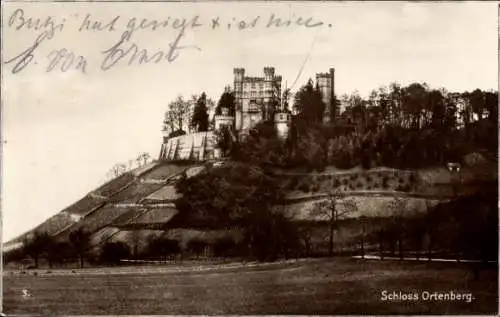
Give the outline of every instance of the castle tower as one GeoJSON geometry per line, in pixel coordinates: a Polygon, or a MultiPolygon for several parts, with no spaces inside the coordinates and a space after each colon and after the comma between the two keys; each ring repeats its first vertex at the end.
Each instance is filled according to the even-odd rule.
{"type": "Polygon", "coordinates": [[[335,90],[335,68],[330,68],[328,73],[320,73],[316,74],[316,80],[322,95],[323,101],[326,105],[323,117],[323,121],[326,123],[329,122],[338,115],[338,110],[336,105],[335,90]]]}
{"type": "Polygon", "coordinates": [[[226,126],[232,129],[234,125],[234,121],[235,119],[234,117],[229,115],[229,109],[225,107],[224,107],[222,108],[221,109],[221,114],[214,117],[215,123],[215,130],[219,130],[224,126],[226,126]]]}
{"type": "Polygon", "coordinates": [[[245,70],[242,68],[234,68],[234,86],[235,108],[235,129],[240,130],[242,126],[243,114],[242,115],[243,109],[242,110],[243,103],[243,85],[245,70]]]}
{"type": "Polygon", "coordinates": [[[290,128],[291,124],[291,114],[288,108],[288,97],[289,91],[285,88],[279,109],[278,108],[274,116],[274,122],[277,132],[278,137],[282,139],[288,138],[290,128]]]}
{"type": "Polygon", "coordinates": [[[264,67],[264,80],[267,81],[273,81],[275,73],[275,68],[273,67],[264,67]]]}

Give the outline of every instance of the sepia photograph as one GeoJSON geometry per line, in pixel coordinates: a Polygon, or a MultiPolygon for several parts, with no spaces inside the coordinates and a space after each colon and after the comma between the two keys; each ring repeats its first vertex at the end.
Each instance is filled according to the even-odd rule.
{"type": "Polygon", "coordinates": [[[324,1],[201,1],[172,2],[136,1],[7,1],[2,3],[1,169],[1,316],[143,315],[498,315],[498,294],[498,88],[499,6],[496,2],[324,1]]]}

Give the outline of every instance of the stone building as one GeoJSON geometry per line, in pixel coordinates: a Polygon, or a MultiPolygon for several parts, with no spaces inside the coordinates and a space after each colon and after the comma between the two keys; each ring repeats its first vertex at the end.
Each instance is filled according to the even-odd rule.
{"type": "MultiPolygon", "coordinates": [[[[168,139],[168,129],[164,128],[164,139],[160,154],[160,160],[199,160],[216,159],[220,155],[216,145],[217,144],[215,131],[219,130],[224,126],[231,127],[232,138],[237,138],[246,134],[258,123],[264,120],[274,119],[274,123],[279,137],[285,139],[288,135],[291,123],[292,115],[284,105],[287,98],[282,98],[281,86],[282,82],[282,76],[276,75],[274,67],[264,67],[264,77],[253,77],[245,76],[245,68],[234,68],[233,88],[226,87],[224,92],[233,92],[235,99],[235,112],[233,116],[228,109],[222,108],[220,114],[214,115],[214,131],[192,133],[168,139]]],[[[334,69],[330,68],[329,73],[316,73],[316,80],[324,101],[327,106],[325,109],[324,120],[326,122],[339,115],[340,108],[336,105],[334,83],[334,69]]]]}
{"type": "Polygon", "coordinates": [[[320,73],[316,74],[316,81],[320,90],[322,94],[323,101],[326,105],[325,110],[323,117],[323,121],[326,123],[331,121],[334,118],[340,116],[340,108],[337,106],[335,94],[335,68],[330,68],[328,73],[320,73]]]}
{"type": "Polygon", "coordinates": [[[264,67],[264,77],[251,77],[245,76],[245,68],[234,68],[234,84],[233,91],[235,98],[235,130],[245,133],[260,121],[270,119],[274,112],[273,107],[281,103],[281,90],[282,76],[275,75],[275,67],[264,67]]]}

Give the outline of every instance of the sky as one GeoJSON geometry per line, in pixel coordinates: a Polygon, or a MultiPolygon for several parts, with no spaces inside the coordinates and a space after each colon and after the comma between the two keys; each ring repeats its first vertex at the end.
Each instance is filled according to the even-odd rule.
{"type": "MultiPolygon", "coordinates": [[[[244,67],[248,76],[263,76],[263,67],[271,65],[293,91],[320,72],[327,72],[330,67],[336,68],[335,90],[338,95],[356,90],[365,96],[373,89],[396,81],[404,85],[413,82],[427,82],[431,87],[444,88],[450,91],[463,91],[477,88],[497,90],[498,59],[497,54],[497,4],[485,2],[445,3],[432,2],[422,3],[386,2],[381,3],[329,2],[271,2],[135,3],[74,3],[3,3],[2,122],[3,152],[2,163],[2,238],[7,241],[32,228],[63,209],[105,181],[106,174],[113,165],[133,159],[141,152],[149,152],[153,158],[158,157],[162,138],[161,125],[168,103],[180,95],[187,97],[205,91],[210,98],[218,100],[225,87],[233,82],[233,67],[244,67]],[[127,65],[124,58],[105,72],[100,67],[106,50],[115,46],[132,18],[165,20],[168,16],[189,19],[198,15],[201,26],[186,29],[179,43],[187,48],[180,51],[175,61],[127,65]],[[13,75],[13,64],[5,62],[32,46],[44,28],[27,28],[27,20],[46,22],[47,16],[64,27],[38,44],[33,51],[33,58],[25,68],[13,75]],[[86,59],[85,73],[68,60],[66,72],[61,71],[62,60],[49,73],[51,52],[60,48],[86,59]],[[324,22],[321,26],[308,28],[294,24],[288,27],[265,27],[272,14],[283,19],[312,18],[311,23],[324,22]],[[118,16],[112,30],[78,30],[87,13],[103,26],[118,16]],[[249,21],[260,16],[255,26],[239,30],[235,21],[249,21]],[[212,29],[212,19],[219,16],[220,26],[212,29]]],[[[156,30],[136,30],[122,48],[128,47],[134,43],[152,54],[158,50],[167,50],[180,32],[170,25],[156,30]]]]}

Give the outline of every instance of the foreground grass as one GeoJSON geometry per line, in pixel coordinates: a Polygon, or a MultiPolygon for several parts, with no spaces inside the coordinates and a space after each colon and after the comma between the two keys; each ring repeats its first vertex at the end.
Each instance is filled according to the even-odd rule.
{"type": "Polygon", "coordinates": [[[184,270],[180,272],[144,268],[141,273],[113,274],[39,275],[4,275],[3,311],[8,314],[23,314],[32,313],[52,315],[85,314],[99,315],[112,314],[341,314],[495,314],[497,310],[497,270],[482,271],[479,280],[474,280],[471,272],[465,264],[449,263],[404,263],[384,261],[367,261],[342,258],[238,268],[219,268],[203,271],[184,270]],[[465,301],[382,301],[383,290],[390,292],[419,293],[426,291],[473,293],[474,299],[469,304],[465,301]],[[22,289],[29,289],[31,297],[22,297],[22,289]]]}

